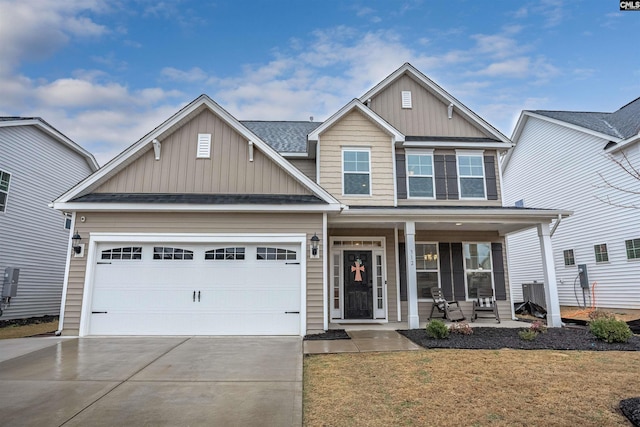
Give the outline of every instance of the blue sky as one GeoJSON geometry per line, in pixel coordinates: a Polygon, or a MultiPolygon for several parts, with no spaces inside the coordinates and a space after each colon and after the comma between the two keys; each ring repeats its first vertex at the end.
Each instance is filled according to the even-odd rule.
{"type": "Polygon", "coordinates": [[[404,63],[408,61],[509,137],[521,109],[612,111],[640,96],[640,54],[637,47],[640,12],[620,12],[618,0],[531,1],[427,0],[344,1],[326,0],[271,1],[121,0],[0,0],[0,115],[39,116],[93,153],[101,165],[204,92],[239,119],[288,120],[323,120],[352,99],[359,96],[404,63]]]}

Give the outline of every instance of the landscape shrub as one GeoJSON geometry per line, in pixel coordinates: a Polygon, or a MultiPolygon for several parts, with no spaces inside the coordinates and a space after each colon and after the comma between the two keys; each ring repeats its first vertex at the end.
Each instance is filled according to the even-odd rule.
{"type": "Polygon", "coordinates": [[[547,327],[545,323],[540,320],[536,320],[530,325],[529,330],[533,331],[537,333],[546,333],[547,331],[547,327]]]}
{"type": "Polygon", "coordinates": [[[538,334],[539,333],[535,331],[530,328],[526,328],[528,329],[523,329],[518,332],[519,337],[524,340],[529,341],[531,341],[535,339],[538,334]]]}
{"type": "Polygon", "coordinates": [[[451,333],[463,335],[469,335],[473,334],[473,330],[470,324],[466,322],[458,322],[450,325],[449,329],[451,333]]]}
{"type": "Polygon", "coordinates": [[[443,339],[449,337],[449,329],[443,321],[435,319],[426,324],[426,331],[427,335],[433,338],[439,339],[443,339]]]}
{"type": "Polygon", "coordinates": [[[588,316],[590,320],[607,319],[616,319],[615,314],[611,312],[607,311],[601,310],[596,309],[596,310],[590,312],[588,316]]]}
{"type": "Polygon", "coordinates": [[[632,332],[626,322],[619,320],[607,318],[593,320],[589,324],[589,329],[591,333],[599,339],[609,343],[626,343],[632,335],[632,332]]]}

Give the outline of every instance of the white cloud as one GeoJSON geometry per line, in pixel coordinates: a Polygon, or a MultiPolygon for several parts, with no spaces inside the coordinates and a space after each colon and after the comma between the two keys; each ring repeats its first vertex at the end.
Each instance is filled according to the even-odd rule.
{"type": "Polygon", "coordinates": [[[189,83],[206,81],[208,77],[206,73],[201,69],[199,67],[195,67],[189,70],[184,71],[171,67],[166,67],[161,70],[161,75],[164,79],[180,82],[184,82],[189,83]]]}

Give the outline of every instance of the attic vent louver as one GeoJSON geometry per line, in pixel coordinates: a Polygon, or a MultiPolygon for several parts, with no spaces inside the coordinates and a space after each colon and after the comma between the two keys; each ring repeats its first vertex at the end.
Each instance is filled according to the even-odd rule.
{"type": "Polygon", "coordinates": [[[407,109],[411,109],[412,107],[412,102],[411,91],[403,91],[401,92],[402,104],[402,108],[407,109]]]}
{"type": "Polygon", "coordinates": [[[210,158],[211,146],[211,134],[198,134],[197,157],[198,158],[210,158]]]}

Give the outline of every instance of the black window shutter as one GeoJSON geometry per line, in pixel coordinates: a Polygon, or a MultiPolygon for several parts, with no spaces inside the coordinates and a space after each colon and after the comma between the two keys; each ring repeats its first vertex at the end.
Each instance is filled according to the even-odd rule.
{"type": "Polygon", "coordinates": [[[406,171],[406,159],[404,153],[396,153],[395,159],[396,163],[397,190],[397,195],[398,199],[407,199],[406,171]]]}
{"type": "Polygon", "coordinates": [[[443,292],[444,297],[448,300],[453,300],[453,293],[451,264],[451,260],[450,243],[439,243],[440,271],[441,276],[440,278],[441,288],[443,292]]]}
{"type": "Polygon", "coordinates": [[[495,170],[495,156],[484,156],[485,177],[486,181],[487,195],[487,200],[498,200],[497,188],[497,184],[495,170]]]}
{"type": "Polygon", "coordinates": [[[447,198],[446,185],[445,162],[445,155],[434,155],[434,167],[436,199],[439,200],[444,200],[447,198]]]}
{"type": "Polygon", "coordinates": [[[399,282],[400,290],[400,301],[407,301],[407,277],[406,268],[406,248],[405,243],[398,243],[399,269],[399,274],[400,284],[399,282]]]}
{"type": "Polygon", "coordinates": [[[462,243],[451,243],[451,250],[453,274],[453,284],[455,300],[460,300],[462,301],[466,300],[466,296],[464,272],[464,264],[462,247],[462,243]]]}
{"type": "Polygon", "coordinates": [[[455,155],[445,155],[446,171],[447,197],[447,199],[451,200],[455,200],[459,199],[459,195],[457,177],[457,164],[455,155]]]}
{"type": "Polygon", "coordinates": [[[495,292],[495,296],[496,300],[507,300],[505,281],[505,273],[503,259],[503,247],[502,243],[491,243],[492,257],[493,269],[495,292]]]}

